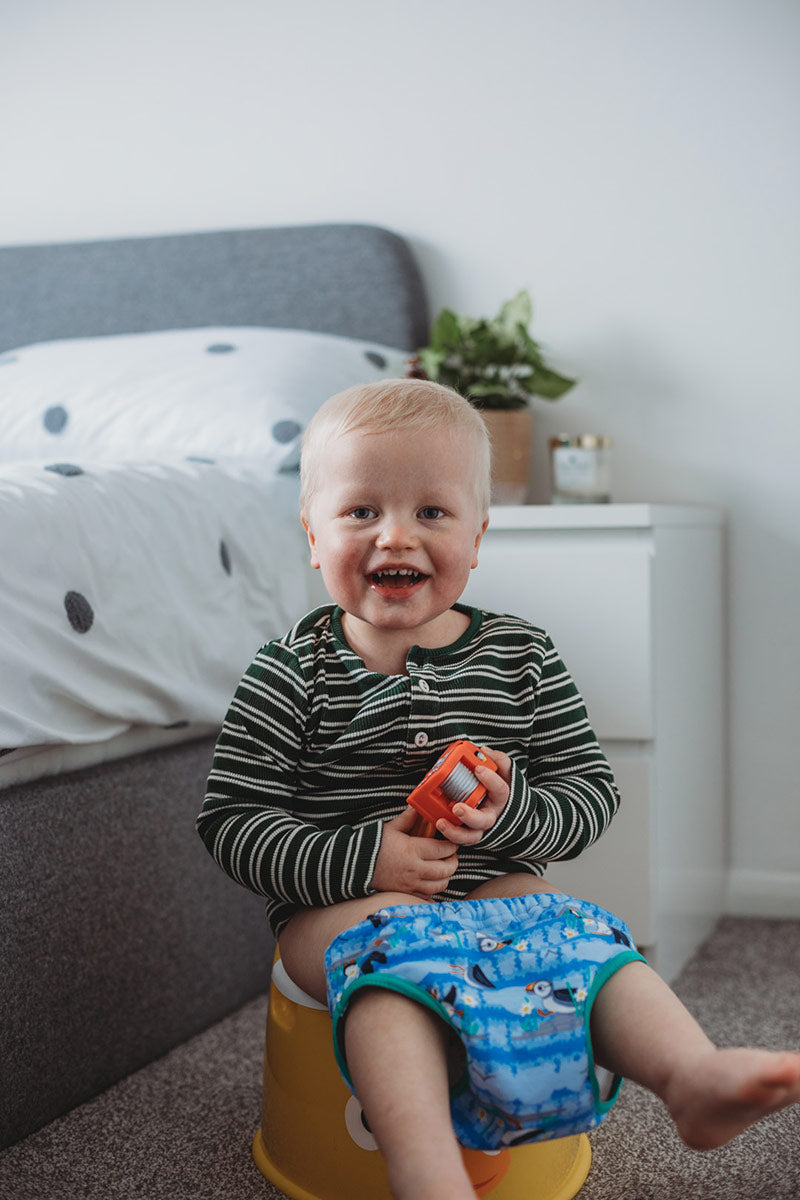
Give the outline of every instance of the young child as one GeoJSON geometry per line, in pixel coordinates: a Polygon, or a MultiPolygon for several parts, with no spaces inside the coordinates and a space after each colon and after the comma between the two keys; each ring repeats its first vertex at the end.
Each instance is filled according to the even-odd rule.
{"type": "Polygon", "coordinates": [[[594,906],[559,893],[541,877],[548,860],[576,856],[603,832],[618,807],[616,788],[577,691],[546,634],[518,618],[478,612],[459,602],[488,522],[490,452],[483,420],[461,396],[428,381],[397,380],[350,389],[326,402],[310,424],[303,444],[301,509],[312,557],[335,604],[314,611],[283,638],[262,648],[241,681],[220,735],[198,828],[210,852],[232,878],[265,896],[285,968],[299,987],[332,1006],[339,1063],[355,1088],[386,1161],[396,1200],[463,1200],[474,1197],[457,1142],[485,1148],[585,1129],[601,1120],[617,1093],[602,1101],[593,1064],[646,1085],[665,1102],[683,1139],[696,1149],[720,1146],[758,1118],[800,1099],[800,1054],[714,1047],[669,988],[635,951],[624,923],[594,906]],[[480,745],[499,767],[475,772],[488,793],[479,808],[456,804],[453,821],[437,821],[438,838],[413,836],[414,812],[404,800],[449,743],[462,737],[480,745]]]}

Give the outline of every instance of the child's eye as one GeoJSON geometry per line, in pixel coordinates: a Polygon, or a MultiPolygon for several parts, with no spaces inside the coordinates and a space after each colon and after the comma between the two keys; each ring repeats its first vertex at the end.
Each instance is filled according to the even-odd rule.
{"type": "Polygon", "coordinates": [[[420,517],[425,520],[434,520],[444,515],[443,510],[436,506],[424,506],[419,513],[420,517]]]}
{"type": "Polygon", "coordinates": [[[376,515],[374,510],[366,506],[360,506],[350,511],[350,516],[357,520],[364,520],[372,518],[376,515]]]}

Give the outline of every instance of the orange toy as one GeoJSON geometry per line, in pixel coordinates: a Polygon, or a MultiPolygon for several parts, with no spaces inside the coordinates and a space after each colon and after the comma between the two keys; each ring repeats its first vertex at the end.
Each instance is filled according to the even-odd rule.
{"type": "Polygon", "coordinates": [[[464,803],[472,807],[479,805],[484,798],[487,790],[477,779],[474,773],[476,767],[483,766],[497,772],[497,764],[469,740],[460,740],[451,743],[418,785],[407,798],[407,803],[417,811],[419,819],[411,832],[417,836],[433,836],[436,831],[436,821],[444,817],[455,825],[462,824],[452,812],[452,806],[457,803],[464,803]]]}

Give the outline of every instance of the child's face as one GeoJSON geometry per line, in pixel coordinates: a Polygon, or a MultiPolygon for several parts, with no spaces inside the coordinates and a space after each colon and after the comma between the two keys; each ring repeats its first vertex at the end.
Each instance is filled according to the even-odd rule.
{"type": "Polygon", "coordinates": [[[469,466],[474,452],[467,433],[442,427],[423,433],[350,433],[336,439],[328,446],[304,524],[310,541],[312,566],[320,568],[329,594],[353,619],[379,631],[405,630],[422,645],[437,645],[437,629],[445,633],[445,622],[435,623],[458,600],[477,561],[477,551],[488,520],[478,509],[469,466]]]}

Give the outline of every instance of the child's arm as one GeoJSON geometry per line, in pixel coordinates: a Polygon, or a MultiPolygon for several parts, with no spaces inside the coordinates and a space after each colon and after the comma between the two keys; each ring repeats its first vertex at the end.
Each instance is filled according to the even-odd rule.
{"type": "Polygon", "coordinates": [[[291,651],[274,642],[261,650],[240,682],[218,739],[204,803],[196,827],[214,860],[233,880],[279,904],[318,908],[369,895],[376,891],[401,891],[427,898],[444,889],[457,866],[457,852],[450,842],[408,836],[416,814],[411,810],[388,822],[383,817],[351,827],[343,816],[335,828],[323,828],[295,815],[297,767],[308,716],[306,683],[291,651]]]}
{"type": "Polygon", "coordinates": [[[485,748],[502,769],[491,779],[481,778],[488,791],[487,799],[472,813],[456,812],[464,826],[439,830],[457,845],[479,847],[518,861],[541,865],[554,859],[575,857],[604,832],[619,807],[619,795],[608,763],[599,746],[577,688],[549,639],[547,639],[528,746],[523,753],[513,752],[513,761],[490,744],[485,748]]]}
{"type": "Polygon", "coordinates": [[[293,652],[273,642],[260,651],[239,684],[218,739],[204,802],[197,823],[198,831],[212,857],[233,880],[276,903],[318,907],[368,894],[364,881],[371,879],[380,846],[382,821],[377,820],[355,828],[343,822],[329,830],[295,816],[297,771],[308,714],[307,685],[293,652]]]}

